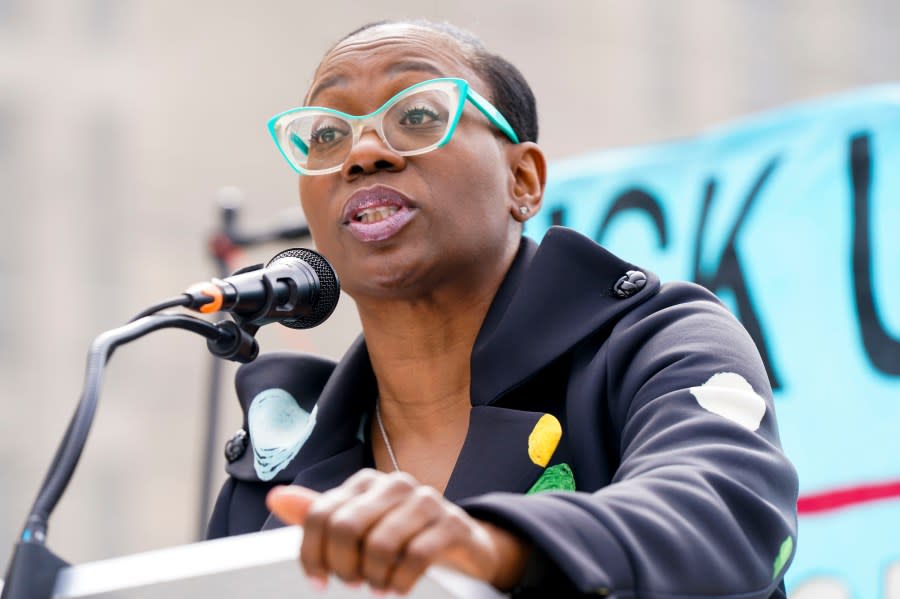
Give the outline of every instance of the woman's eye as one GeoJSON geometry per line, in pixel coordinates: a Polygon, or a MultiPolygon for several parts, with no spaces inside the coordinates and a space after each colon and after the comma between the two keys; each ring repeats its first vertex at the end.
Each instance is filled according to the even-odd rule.
{"type": "Polygon", "coordinates": [[[403,114],[400,123],[407,126],[420,126],[434,124],[440,120],[440,115],[435,111],[426,107],[417,107],[406,110],[403,114]]]}
{"type": "Polygon", "coordinates": [[[330,126],[324,126],[312,132],[310,136],[310,145],[325,145],[334,143],[340,140],[346,133],[336,127],[330,126]]]}
{"type": "Polygon", "coordinates": [[[309,134],[309,146],[327,146],[339,143],[350,134],[349,127],[333,119],[323,119],[322,121],[313,125],[309,134]]]}

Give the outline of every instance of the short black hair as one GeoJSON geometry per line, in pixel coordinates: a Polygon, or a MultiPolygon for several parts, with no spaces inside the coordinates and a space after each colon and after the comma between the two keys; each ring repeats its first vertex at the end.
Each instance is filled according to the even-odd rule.
{"type": "Polygon", "coordinates": [[[520,71],[508,61],[487,49],[479,38],[470,32],[445,22],[438,23],[422,19],[410,20],[380,20],[363,25],[346,35],[336,42],[335,46],[348,39],[367,30],[381,26],[398,24],[419,27],[448,37],[455,41],[465,52],[468,64],[483,77],[489,88],[489,99],[511,125],[520,141],[529,141],[536,142],[538,137],[538,123],[535,98],[532,90],[520,71]]]}

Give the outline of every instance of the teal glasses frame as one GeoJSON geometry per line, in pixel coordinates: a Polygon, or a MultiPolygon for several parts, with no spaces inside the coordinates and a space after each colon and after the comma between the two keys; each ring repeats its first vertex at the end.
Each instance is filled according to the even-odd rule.
{"type": "Polygon", "coordinates": [[[296,119],[313,114],[320,114],[338,117],[349,124],[353,133],[351,149],[358,141],[367,125],[374,129],[382,141],[393,151],[402,156],[412,156],[426,153],[445,145],[450,141],[462,114],[465,102],[469,101],[498,129],[514,143],[519,143],[518,137],[506,118],[485,98],[470,88],[466,80],[458,78],[435,78],[417,83],[395,94],[374,112],[360,116],[352,115],[329,108],[311,106],[294,108],[275,115],[267,122],[268,130],[282,156],[295,171],[302,175],[323,175],[339,171],[342,167],[346,157],[337,165],[323,169],[308,169],[292,157],[291,144],[303,154],[308,154],[309,148],[300,137],[290,130],[290,126],[296,119]],[[397,102],[415,92],[441,87],[456,88],[458,95],[458,101],[454,113],[450,114],[447,129],[439,140],[422,148],[401,151],[394,148],[387,139],[382,124],[385,113],[397,102]]]}

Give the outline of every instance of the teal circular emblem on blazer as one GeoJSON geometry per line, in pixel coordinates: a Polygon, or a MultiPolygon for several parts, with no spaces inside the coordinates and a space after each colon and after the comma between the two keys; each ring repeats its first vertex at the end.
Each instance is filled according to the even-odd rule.
{"type": "Polygon", "coordinates": [[[260,480],[269,481],[292,461],[311,434],[316,422],[317,405],[309,413],[302,408],[291,394],[281,388],[271,388],[261,392],[253,398],[248,411],[248,426],[253,450],[254,468],[260,480]]]}

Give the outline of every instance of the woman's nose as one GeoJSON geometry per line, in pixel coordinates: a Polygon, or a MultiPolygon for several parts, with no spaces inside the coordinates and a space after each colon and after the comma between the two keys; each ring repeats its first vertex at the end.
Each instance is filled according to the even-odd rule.
{"type": "Polygon", "coordinates": [[[375,130],[370,129],[363,132],[352,148],[343,165],[342,174],[346,179],[352,179],[365,174],[371,174],[382,170],[391,171],[403,170],[406,164],[406,158],[398,154],[384,142],[375,130]]]}

